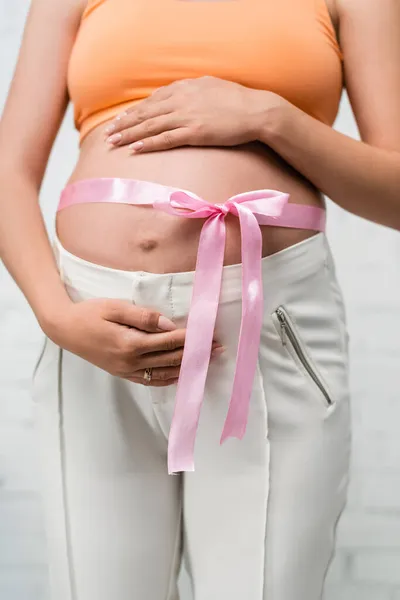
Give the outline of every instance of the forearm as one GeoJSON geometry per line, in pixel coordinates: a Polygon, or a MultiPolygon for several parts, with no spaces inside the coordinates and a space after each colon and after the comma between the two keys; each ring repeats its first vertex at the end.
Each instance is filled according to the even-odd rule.
{"type": "Polygon", "coordinates": [[[350,212],[375,222],[400,230],[400,153],[375,147],[349,137],[330,128],[289,103],[277,101],[272,109],[266,112],[259,129],[258,139],[269,146],[334,202],[350,212]]]}
{"type": "Polygon", "coordinates": [[[60,278],[52,249],[48,238],[38,202],[38,191],[34,183],[19,173],[0,174],[0,258],[24,294],[33,310],[42,328],[46,331],[57,318],[58,314],[71,303],[60,278]]]}

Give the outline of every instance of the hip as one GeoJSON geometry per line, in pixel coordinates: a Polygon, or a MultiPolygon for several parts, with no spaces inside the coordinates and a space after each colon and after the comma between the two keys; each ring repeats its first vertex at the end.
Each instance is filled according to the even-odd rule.
{"type": "MultiPolygon", "coordinates": [[[[242,264],[224,266],[217,315],[212,324],[216,338],[226,349],[223,355],[208,365],[204,391],[204,408],[214,414],[216,400],[221,409],[220,416],[215,424],[216,434],[221,435],[227,410],[232,404],[233,384],[236,372],[241,369],[239,407],[246,395],[245,379],[249,378],[249,413],[237,424],[240,428],[247,423],[248,433],[254,428],[268,428],[270,440],[306,439],[312,431],[337,445],[337,435],[332,435],[332,428],[347,437],[348,417],[348,336],[342,295],[337,282],[332,256],[324,233],[319,233],[308,239],[261,260],[262,282],[262,310],[259,336],[254,323],[246,339],[244,356],[240,351],[240,339],[250,324],[243,325],[242,264]],[[255,347],[255,373],[249,377],[249,356],[255,347]],[[265,422],[265,402],[268,407],[268,426],[265,422]]],[[[55,237],[54,249],[62,280],[72,301],[79,302],[94,298],[117,298],[157,310],[175,322],[178,327],[188,327],[195,277],[194,271],[161,274],[118,270],[88,262],[68,252],[55,237]]],[[[196,320],[201,332],[194,347],[196,372],[191,373],[189,364],[183,365],[177,391],[176,385],[165,388],[144,388],[150,391],[153,405],[162,407],[162,429],[175,439],[169,459],[170,471],[192,470],[191,454],[183,435],[179,415],[179,384],[184,394],[184,424],[191,424],[194,398],[199,394],[199,406],[203,402],[197,379],[202,368],[200,355],[209,317],[210,306],[200,298],[196,320]],[[187,395],[185,387],[192,386],[192,379],[195,387],[187,395]],[[186,404],[189,396],[193,404],[186,404]]],[[[33,376],[35,398],[51,397],[44,391],[51,378],[46,374],[55,373],[60,350],[47,338],[33,376]]],[[[184,350],[189,356],[192,349],[190,345],[184,350]]],[[[235,434],[235,422],[228,436],[235,434]]],[[[76,356],[75,361],[85,363],[76,356]]]]}
{"type": "MultiPolygon", "coordinates": [[[[288,427],[287,415],[291,414],[297,419],[298,409],[307,416],[307,409],[322,417],[346,400],[348,395],[348,337],[346,314],[342,293],[336,275],[334,260],[325,233],[318,233],[312,237],[261,259],[263,308],[257,363],[265,378],[264,387],[281,390],[281,394],[292,407],[286,414],[284,422],[288,427]],[[302,405],[296,400],[303,394],[306,399],[302,405]]],[[[195,271],[158,274],[141,271],[122,271],[88,262],[68,252],[56,236],[53,246],[62,280],[72,301],[79,302],[94,298],[112,298],[126,300],[134,304],[156,310],[173,320],[178,327],[187,327],[194,287],[195,271]]],[[[214,327],[215,337],[225,348],[224,354],[209,366],[209,377],[220,379],[222,369],[232,370],[221,379],[232,382],[240,335],[243,304],[242,263],[223,266],[219,304],[214,327]]],[[[274,424],[273,431],[279,431],[280,412],[283,408],[282,402],[276,406],[277,415],[272,401],[270,419],[274,424]]],[[[153,388],[152,395],[157,404],[157,395],[165,395],[165,388],[153,388]]],[[[207,308],[205,304],[203,315],[207,318],[207,308]]]]}

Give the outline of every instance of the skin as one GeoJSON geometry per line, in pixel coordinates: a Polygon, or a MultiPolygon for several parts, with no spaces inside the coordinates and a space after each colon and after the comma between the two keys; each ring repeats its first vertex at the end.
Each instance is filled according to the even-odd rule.
{"type": "MultiPolygon", "coordinates": [[[[339,33],[344,59],[345,82],[363,141],[357,141],[332,130],[273,93],[252,90],[209,77],[170,86],[168,99],[155,94],[146,104],[156,111],[168,100],[173,122],[164,119],[157,141],[151,141],[152,131],[144,124],[151,119],[138,105],[118,122],[122,133],[131,130],[129,139],[113,144],[105,140],[104,124],[85,137],[71,181],[89,177],[108,176],[146,179],[189,189],[214,203],[239,192],[257,188],[274,188],[289,192],[293,202],[322,205],[322,191],[347,210],[400,230],[399,192],[400,188],[400,48],[400,8],[397,0],[339,0],[328,4],[339,33]],[[132,153],[131,142],[143,142],[139,152],[132,153]],[[170,133],[186,120],[178,137],[170,133]],[[231,177],[220,177],[228,171],[231,177]]],[[[37,203],[38,194],[49,153],[67,104],[66,75],[68,59],[85,2],[74,0],[34,0],[14,81],[0,127],[0,151],[3,158],[0,170],[0,255],[28,299],[45,333],[60,345],[117,375],[141,382],[145,366],[154,366],[160,383],[171,383],[179,370],[185,331],[158,332],[157,325],[158,314],[117,301],[101,300],[73,304],[62,287],[37,203]],[[34,100],[26,111],[28,97],[34,100]]],[[[65,248],[89,260],[117,268],[165,272],[193,270],[202,221],[159,215],[140,207],[92,204],[75,206],[58,213],[57,232],[65,248]],[[106,232],[108,243],[105,250],[103,240],[106,232]]],[[[310,235],[308,231],[263,227],[263,256],[277,251],[310,235]]],[[[237,220],[228,218],[225,265],[240,261],[240,240],[237,220]]]]}
{"type": "Polygon", "coordinates": [[[391,227],[400,228],[399,192],[400,188],[400,114],[398,109],[400,98],[400,38],[397,33],[400,22],[400,4],[394,0],[385,0],[381,3],[371,0],[367,3],[356,0],[340,0],[330,4],[332,19],[336,22],[344,55],[345,82],[356,116],[362,139],[361,143],[333,130],[271,92],[250,90],[237,85],[210,77],[176,82],[157,91],[144,101],[121,114],[105,129],[107,143],[119,147],[128,143],[132,154],[151,152],[179,147],[187,144],[197,146],[222,145],[231,146],[255,140],[264,142],[309,180],[314,186],[351,212],[391,227]],[[376,194],[386,195],[377,203],[376,194]],[[376,42],[372,45],[366,42],[372,39],[376,42]]]}

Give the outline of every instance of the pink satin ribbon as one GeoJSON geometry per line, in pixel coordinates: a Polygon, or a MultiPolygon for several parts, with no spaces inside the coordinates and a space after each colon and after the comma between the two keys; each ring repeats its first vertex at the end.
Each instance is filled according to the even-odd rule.
{"type": "Polygon", "coordinates": [[[290,195],[274,190],[258,190],[233,196],[224,204],[212,204],[187,191],[167,187],[143,181],[119,179],[95,179],[74,183],[63,191],[58,210],[81,202],[119,202],[137,205],[153,205],[155,209],[186,218],[206,218],[200,237],[191,303],[188,316],[186,338],[168,445],[168,473],[194,470],[194,447],[210,358],[221,287],[226,234],[225,217],[229,213],[239,218],[241,234],[242,274],[242,314],[234,378],[229,407],[221,438],[221,444],[229,437],[243,438],[246,430],[251,395],[257,362],[263,314],[263,291],[261,265],[262,249],[262,239],[260,224],[323,231],[325,227],[325,210],[315,207],[287,203],[290,195]]]}

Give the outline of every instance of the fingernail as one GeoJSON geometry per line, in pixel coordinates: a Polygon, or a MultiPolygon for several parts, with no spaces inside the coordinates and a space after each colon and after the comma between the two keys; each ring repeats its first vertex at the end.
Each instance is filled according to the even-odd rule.
{"type": "Polygon", "coordinates": [[[122,136],[120,133],[118,133],[113,135],[109,137],[108,137],[106,141],[111,144],[115,144],[119,142],[121,140],[122,136]]]}
{"type": "Polygon", "coordinates": [[[222,346],[220,346],[211,351],[211,356],[214,357],[218,356],[225,352],[226,348],[222,346]]]}
{"type": "Polygon", "coordinates": [[[144,144],[144,143],[140,141],[134,143],[129,146],[130,150],[131,150],[134,152],[140,151],[143,148],[144,144]]]}
{"type": "Polygon", "coordinates": [[[110,134],[114,131],[116,127],[114,123],[110,124],[105,128],[105,132],[106,134],[110,134]]]}
{"type": "Polygon", "coordinates": [[[176,329],[176,325],[170,320],[164,316],[160,316],[158,321],[158,325],[157,325],[160,330],[167,331],[171,331],[176,329]]]}
{"type": "Polygon", "coordinates": [[[121,120],[123,117],[127,116],[128,113],[124,111],[124,112],[121,113],[116,116],[115,119],[117,121],[121,120]]]}

